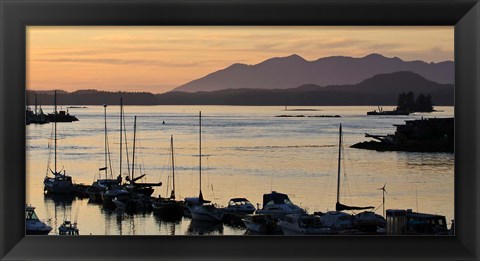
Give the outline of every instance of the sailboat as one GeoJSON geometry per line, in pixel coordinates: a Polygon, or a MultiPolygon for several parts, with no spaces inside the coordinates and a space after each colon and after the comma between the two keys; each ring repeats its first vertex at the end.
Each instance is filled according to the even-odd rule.
{"type": "Polygon", "coordinates": [[[336,208],[336,213],[327,212],[327,214],[323,216],[325,223],[332,223],[332,220],[327,220],[334,218],[345,219],[345,214],[347,213],[342,213],[342,211],[369,210],[354,215],[352,221],[354,226],[356,226],[360,231],[367,232],[375,232],[378,227],[384,226],[386,222],[383,217],[373,212],[374,206],[366,206],[362,207],[356,206],[350,206],[340,203],[340,190],[341,160],[343,140],[342,137],[342,126],[340,123],[339,130],[339,146],[338,161],[337,184],[337,201],[335,206],[336,208]]]}
{"type": "MultiPolygon", "coordinates": [[[[44,179],[44,191],[49,194],[72,194],[76,191],[75,186],[72,181],[72,177],[66,175],[65,169],[59,170],[57,168],[57,121],[53,121],[54,123],[54,171],[48,166],[47,174],[44,179]],[[54,177],[49,177],[48,172],[49,170],[54,177]]],[[[57,93],[55,90],[55,97],[54,101],[55,105],[55,112],[54,116],[56,116],[57,98],[57,93]]]]}
{"type": "Polygon", "coordinates": [[[201,180],[202,182],[201,173],[202,167],[201,162],[202,157],[201,146],[201,110],[199,113],[199,190],[198,205],[194,205],[188,208],[191,212],[192,220],[207,221],[222,221],[223,215],[225,213],[218,208],[203,198],[202,191],[201,180]]]}
{"type": "Polygon", "coordinates": [[[162,198],[160,195],[152,204],[154,212],[163,217],[167,218],[176,219],[180,219],[183,215],[183,211],[184,207],[182,202],[174,200],[176,199],[175,190],[175,166],[173,144],[173,134],[171,137],[171,149],[172,171],[172,190],[169,198],[162,198]]]}
{"type": "Polygon", "coordinates": [[[154,190],[153,186],[154,187],[163,185],[162,184],[162,182],[156,183],[137,183],[136,181],[141,179],[147,175],[145,174],[141,174],[140,176],[136,177],[134,176],[135,172],[135,162],[136,140],[136,128],[137,116],[134,116],[134,132],[133,143],[132,162],[131,177],[129,176],[126,177],[126,182],[127,180],[128,184],[124,186],[130,193],[139,194],[145,195],[145,196],[149,197],[153,194],[154,190]]]}
{"type": "Polygon", "coordinates": [[[101,173],[99,173],[99,178],[93,182],[92,186],[88,190],[89,199],[95,202],[101,201],[101,193],[106,191],[107,189],[112,188],[121,184],[121,174],[115,179],[113,179],[111,169],[111,162],[109,156],[108,134],[107,131],[107,118],[106,113],[107,105],[103,105],[104,109],[104,123],[105,121],[104,128],[104,156],[105,160],[104,163],[104,167],[98,169],[105,172],[105,178],[103,179],[100,178],[101,173]],[[110,178],[108,178],[108,163],[110,163],[110,178]]]}

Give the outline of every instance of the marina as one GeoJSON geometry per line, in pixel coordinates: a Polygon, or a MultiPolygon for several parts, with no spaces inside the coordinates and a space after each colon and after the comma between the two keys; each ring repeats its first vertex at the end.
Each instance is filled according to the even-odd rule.
{"type": "Polygon", "coordinates": [[[442,225],[450,227],[453,219],[454,153],[379,151],[360,150],[348,147],[365,139],[365,133],[393,133],[396,125],[424,117],[453,118],[453,107],[439,107],[439,111],[431,113],[414,113],[407,116],[365,116],[370,107],[342,106],[315,106],[303,111],[306,117],[274,117],[285,108],[271,106],[117,106],[105,106],[91,106],[73,112],[82,121],[27,126],[27,203],[36,207],[35,211],[43,218],[50,220],[51,235],[58,234],[61,226],[71,229],[59,234],[103,235],[242,235],[266,232],[276,234],[284,230],[289,234],[306,234],[327,235],[335,233],[354,234],[386,234],[385,217],[393,209],[404,209],[407,216],[428,219],[422,212],[443,217],[442,225]],[[52,193],[44,190],[52,179],[65,179],[68,176],[76,185],[77,193],[52,193]],[[341,217],[352,218],[352,224],[343,224],[337,219],[341,217]],[[315,117],[319,112],[336,117],[315,117]],[[339,124],[344,128],[339,139],[339,124]],[[385,195],[385,183],[389,191],[385,195]],[[246,230],[249,226],[257,231],[246,230]],[[272,216],[273,221],[263,215],[272,216]]]}

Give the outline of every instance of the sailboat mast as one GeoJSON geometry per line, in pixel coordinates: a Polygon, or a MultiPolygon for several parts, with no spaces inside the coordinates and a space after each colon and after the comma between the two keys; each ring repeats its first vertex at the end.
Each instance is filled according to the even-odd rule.
{"type": "Polygon", "coordinates": [[[172,162],[172,187],[171,198],[175,199],[175,172],[174,157],[173,140],[173,135],[171,135],[171,144],[172,162]]]}
{"type": "Polygon", "coordinates": [[[122,127],[123,109],[123,99],[121,96],[120,101],[120,135],[120,149],[119,147],[120,153],[119,152],[120,157],[119,159],[120,161],[120,165],[119,167],[120,171],[120,175],[122,175],[122,127]]]}
{"type": "Polygon", "coordinates": [[[107,126],[106,111],[107,105],[105,104],[103,105],[104,109],[104,148],[105,166],[105,179],[107,179],[107,126]]]}
{"type": "Polygon", "coordinates": [[[54,168],[55,176],[57,173],[57,92],[55,89],[54,96],[54,168]]]}
{"type": "Polygon", "coordinates": [[[134,178],[134,172],[135,156],[135,150],[136,134],[136,122],[137,116],[134,116],[134,130],[133,145],[132,162],[132,171],[131,178],[132,182],[134,178]]]}
{"type": "Polygon", "coordinates": [[[341,157],[342,139],[342,126],[340,123],[339,132],[339,148],[338,161],[337,186],[337,203],[339,203],[340,195],[340,182],[341,164],[341,157]]]}
{"type": "Polygon", "coordinates": [[[202,190],[202,180],[201,176],[202,172],[202,153],[201,148],[202,150],[201,141],[201,110],[199,113],[199,182],[199,195],[200,199],[203,199],[202,190]]]}

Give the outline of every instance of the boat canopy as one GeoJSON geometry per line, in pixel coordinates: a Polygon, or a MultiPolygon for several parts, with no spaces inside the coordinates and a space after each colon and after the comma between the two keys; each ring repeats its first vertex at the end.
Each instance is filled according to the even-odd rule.
{"type": "Polygon", "coordinates": [[[275,204],[289,204],[293,205],[288,196],[288,195],[281,193],[275,192],[277,191],[272,191],[272,193],[266,194],[263,195],[263,206],[275,204]]]}

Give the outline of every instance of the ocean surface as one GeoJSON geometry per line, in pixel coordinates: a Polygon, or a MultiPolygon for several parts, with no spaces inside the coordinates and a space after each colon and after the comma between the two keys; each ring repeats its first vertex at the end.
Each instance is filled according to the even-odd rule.
{"type": "MultiPolygon", "coordinates": [[[[163,186],[156,188],[154,195],[168,196],[171,189],[171,166],[170,135],[174,137],[176,193],[178,198],[198,196],[199,186],[199,111],[202,111],[202,189],[204,197],[219,205],[226,206],[230,198],[245,197],[255,205],[262,202],[262,195],[271,191],[286,193],[294,203],[306,208],[309,212],[335,210],[336,193],[339,123],[343,126],[344,151],[342,161],[341,202],[345,204],[377,206],[375,213],[382,214],[382,191],[378,189],[386,184],[386,209],[412,209],[420,212],[445,215],[449,223],[454,217],[454,153],[381,152],[349,148],[354,143],[369,140],[364,134],[386,134],[395,132],[395,124],[402,124],[407,120],[429,117],[453,117],[454,107],[436,107],[437,113],[416,113],[409,116],[367,116],[366,112],[377,108],[371,106],[291,107],[265,106],[124,106],[130,167],[132,160],[133,121],[137,115],[136,167],[134,173],[146,173],[145,182],[163,182],[163,186]],[[274,117],[284,115],[340,115],[340,118],[304,117],[274,117]]],[[[53,143],[51,139],[54,124],[26,125],[27,203],[35,206],[38,216],[52,225],[53,229],[50,235],[55,235],[64,220],[77,221],[81,235],[244,235],[246,229],[227,225],[211,225],[197,224],[187,217],[176,223],[162,221],[152,213],[129,214],[103,208],[101,204],[89,203],[88,199],[71,199],[46,197],[43,192],[43,182],[49,163],[53,170],[53,143]]],[[[70,113],[78,117],[78,122],[57,124],[58,134],[58,168],[63,169],[78,183],[91,184],[99,175],[106,176],[97,170],[104,166],[104,114],[102,106],[89,106],[85,108],[69,108],[70,113]]],[[[107,106],[107,125],[112,174],[115,178],[119,173],[119,106],[107,106]]],[[[124,177],[128,174],[127,157],[124,151],[122,173],[124,177]]],[[[54,109],[50,106],[42,106],[46,114],[54,109]]],[[[387,110],[394,107],[383,107],[387,110]]]]}

